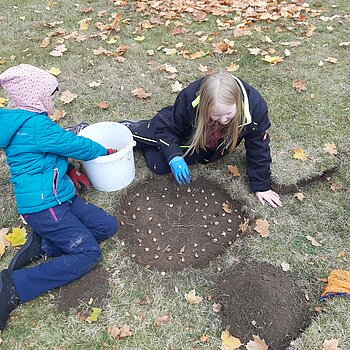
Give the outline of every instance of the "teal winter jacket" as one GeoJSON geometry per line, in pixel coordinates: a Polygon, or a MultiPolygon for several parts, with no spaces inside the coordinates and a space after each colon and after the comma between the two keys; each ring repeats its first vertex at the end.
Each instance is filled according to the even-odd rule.
{"type": "Polygon", "coordinates": [[[108,154],[106,148],[91,140],[66,131],[56,123],[49,119],[46,113],[37,113],[19,109],[12,110],[6,109],[0,109],[0,148],[4,149],[11,174],[11,181],[14,187],[19,214],[26,214],[38,212],[60,204],[72,198],[76,191],[72,181],[66,173],[68,164],[68,157],[86,161],[108,154]]]}

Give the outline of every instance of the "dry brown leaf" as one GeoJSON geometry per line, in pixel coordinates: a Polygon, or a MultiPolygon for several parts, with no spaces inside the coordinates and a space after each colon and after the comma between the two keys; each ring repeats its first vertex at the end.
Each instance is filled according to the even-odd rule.
{"type": "Polygon", "coordinates": [[[229,164],[228,169],[233,176],[236,177],[240,177],[240,173],[238,168],[237,165],[230,165],[229,164]]]}
{"type": "Polygon", "coordinates": [[[265,219],[257,219],[256,222],[256,226],[255,224],[254,230],[260,234],[260,236],[265,238],[269,236],[270,232],[269,231],[269,226],[270,226],[267,220],[265,219]]]}
{"type": "Polygon", "coordinates": [[[253,335],[253,342],[252,340],[247,343],[246,348],[248,350],[268,350],[268,346],[264,340],[260,339],[260,337],[255,335],[253,335]]]}
{"type": "Polygon", "coordinates": [[[145,88],[139,87],[141,88],[137,88],[131,91],[132,95],[136,96],[136,97],[141,99],[145,99],[151,96],[152,94],[153,93],[148,93],[143,89],[145,88]]]}
{"type": "Polygon", "coordinates": [[[240,222],[239,229],[242,233],[243,233],[247,232],[249,228],[249,221],[250,223],[249,219],[245,218],[244,219],[244,220],[241,224],[240,222]]]}
{"type": "Polygon", "coordinates": [[[198,67],[198,70],[202,72],[203,73],[205,73],[209,71],[208,67],[206,66],[204,66],[200,64],[198,67]]]}
{"type": "Polygon", "coordinates": [[[228,203],[227,201],[223,203],[222,206],[223,210],[227,213],[230,214],[234,211],[233,210],[229,202],[228,203]]]}
{"type": "Polygon", "coordinates": [[[338,339],[331,339],[329,340],[325,340],[323,343],[323,350],[342,350],[342,349],[338,347],[339,341],[338,339]]]}
{"type": "Polygon", "coordinates": [[[109,103],[106,101],[101,101],[97,104],[97,108],[98,107],[101,109],[105,109],[109,108],[109,103]]]}
{"type": "Polygon", "coordinates": [[[236,71],[241,67],[237,64],[231,63],[230,65],[226,67],[226,70],[229,72],[234,72],[236,71]]]}
{"type": "Polygon", "coordinates": [[[195,290],[196,289],[194,289],[189,292],[190,293],[185,293],[185,298],[188,304],[198,304],[202,302],[203,301],[203,297],[196,295],[195,290]]]}
{"type": "Polygon", "coordinates": [[[129,326],[125,324],[120,328],[115,325],[113,325],[107,328],[107,331],[112,337],[116,339],[120,339],[126,337],[128,337],[132,335],[132,333],[130,330],[130,326],[129,326]]]}
{"type": "Polygon", "coordinates": [[[63,53],[67,51],[67,49],[63,43],[62,45],[60,45],[56,46],[54,50],[49,53],[49,55],[53,56],[54,57],[59,57],[63,56],[63,53]]]}
{"type": "Polygon", "coordinates": [[[155,320],[155,325],[160,326],[162,324],[166,324],[170,322],[171,318],[169,315],[163,315],[159,317],[155,320]]]}
{"type": "Polygon", "coordinates": [[[75,99],[76,99],[78,95],[74,94],[68,90],[66,90],[62,92],[60,97],[59,100],[63,102],[65,104],[67,104],[71,102],[75,99]]]}
{"type": "Polygon", "coordinates": [[[295,80],[292,85],[292,86],[296,91],[300,93],[302,91],[306,91],[307,89],[306,83],[301,80],[295,80]]]}
{"type": "Polygon", "coordinates": [[[66,114],[66,112],[64,110],[60,111],[56,109],[55,109],[52,115],[50,115],[50,119],[54,121],[57,121],[63,118],[66,114]]]}
{"type": "Polygon", "coordinates": [[[297,200],[302,201],[305,197],[303,193],[299,192],[297,193],[293,193],[293,197],[299,199],[297,200]]]}
{"type": "Polygon", "coordinates": [[[333,155],[338,155],[338,151],[336,145],[333,143],[327,143],[323,145],[325,146],[324,147],[323,149],[327,152],[333,155]]]}
{"type": "Polygon", "coordinates": [[[306,236],[307,240],[309,240],[313,246],[318,247],[322,246],[321,245],[315,238],[309,235],[306,236]]]}

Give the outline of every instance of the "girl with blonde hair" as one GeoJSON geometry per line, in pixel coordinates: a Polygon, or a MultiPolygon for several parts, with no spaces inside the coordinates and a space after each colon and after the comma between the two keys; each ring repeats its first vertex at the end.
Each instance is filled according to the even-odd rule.
{"type": "Polygon", "coordinates": [[[210,163],[219,159],[236,148],[239,143],[244,139],[247,159],[247,170],[250,188],[262,204],[266,202],[275,207],[282,205],[278,194],[271,190],[270,168],[271,160],[269,144],[269,137],[267,131],[270,126],[267,104],[258,91],[242,80],[225,71],[218,71],[192,82],[189,86],[180,92],[173,105],[163,108],[151,120],[131,121],[120,121],[130,129],[137,144],[136,148],[140,149],[143,154],[149,168],[157,174],[173,173],[179,184],[189,184],[191,175],[188,165],[210,163]]]}

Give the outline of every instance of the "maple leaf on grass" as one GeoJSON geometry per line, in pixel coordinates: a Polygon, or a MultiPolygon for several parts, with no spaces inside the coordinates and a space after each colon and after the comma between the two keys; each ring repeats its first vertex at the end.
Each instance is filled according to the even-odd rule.
{"type": "Polygon", "coordinates": [[[107,109],[109,107],[109,103],[106,101],[102,101],[98,103],[97,106],[101,109],[107,109]]]}
{"type": "Polygon", "coordinates": [[[0,108],[4,108],[6,105],[7,101],[8,100],[2,97],[0,97],[0,108]]]}
{"type": "Polygon", "coordinates": [[[185,293],[185,298],[188,304],[198,304],[202,302],[203,301],[203,297],[196,295],[195,290],[196,289],[194,289],[189,292],[190,293],[185,293]]]}
{"type": "Polygon", "coordinates": [[[107,332],[114,338],[116,339],[120,339],[131,336],[133,334],[130,329],[130,325],[129,327],[127,324],[125,324],[120,328],[115,325],[113,325],[107,328],[107,332]]]}
{"type": "Polygon", "coordinates": [[[246,348],[248,350],[268,350],[268,346],[265,341],[260,338],[259,336],[253,335],[253,342],[252,340],[247,343],[246,348]]]}
{"type": "Polygon", "coordinates": [[[141,88],[137,88],[131,91],[132,95],[133,95],[141,99],[145,99],[151,96],[152,94],[153,93],[148,93],[143,89],[145,88],[139,87],[141,88]]]}
{"type": "Polygon", "coordinates": [[[336,145],[333,143],[327,143],[323,145],[325,146],[324,147],[323,149],[330,154],[334,155],[338,155],[338,151],[336,145]]]}
{"type": "Polygon", "coordinates": [[[66,112],[64,110],[60,111],[56,109],[55,109],[53,114],[51,116],[50,114],[50,119],[54,121],[57,121],[63,118],[66,114],[66,112]]]}
{"type": "Polygon", "coordinates": [[[54,57],[59,57],[63,56],[63,53],[67,51],[67,49],[64,44],[62,44],[58,46],[48,54],[54,57]]]}
{"type": "Polygon", "coordinates": [[[62,92],[60,97],[59,100],[63,102],[65,104],[67,104],[71,102],[75,99],[76,99],[78,95],[74,94],[68,90],[66,90],[62,92]]]}
{"type": "Polygon", "coordinates": [[[269,236],[270,232],[269,231],[269,224],[267,220],[265,219],[257,219],[256,222],[256,226],[255,224],[254,230],[260,234],[260,236],[265,238],[269,236]]]}
{"type": "Polygon", "coordinates": [[[173,84],[171,84],[172,92],[180,92],[182,89],[182,85],[179,81],[175,81],[175,83],[173,84]]]}
{"type": "Polygon", "coordinates": [[[267,62],[272,64],[276,64],[282,62],[283,60],[283,58],[279,56],[273,56],[267,55],[261,59],[267,62]]]}
{"type": "Polygon", "coordinates": [[[292,86],[299,94],[301,91],[305,91],[307,90],[307,86],[306,85],[302,80],[295,80],[292,85],[292,86]]]}
{"type": "Polygon", "coordinates": [[[230,63],[230,65],[226,67],[226,70],[229,72],[234,72],[236,71],[241,67],[237,64],[232,63],[231,65],[230,63]]]}
{"type": "Polygon", "coordinates": [[[25,228],[13,228],[12,233],[7,234],[5,237],[6,240],[10,242],[13,247],[23,245],[26,241],[26,239],[27,233],[25,228]]]}
{"type": "Polygon", "coordinates": [[[301,148],[297,148],[292,151],[294,151],[293,158],[298,159],[304,161],[309,159],[309,158],[305,153],[305,151],[301,148]]]}
{"type": "Polygon", "coordinates": [[[230,172],[232,176],[236,177],[240,177],[240,173],[238,168],[237,165],[228,165],[228,169],[230,172]]]}
{"type": "Polygon", "coordinates": [[[169,315],[163,315],[159,317],[155,320],[155,325],[157,326],[161,326],[162,324],[166,324],[170,322],[171,318],[169,315]]]}
{"type": "Polygon", "coordinates": [[[243,345],[239,339],[235,337],[230,334],[229,330],[226,330],[222,332],[221,336],[222,344],[221,349],[224,350],[232,350],[237,349],[241,346],[243,345]]]}

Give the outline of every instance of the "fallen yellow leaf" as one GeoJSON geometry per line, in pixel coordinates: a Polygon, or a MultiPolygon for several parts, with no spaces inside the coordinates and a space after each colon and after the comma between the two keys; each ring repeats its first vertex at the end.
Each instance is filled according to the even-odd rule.
{"type": "Polygon", "coordinates": [[[13,247],[22,245],[26,242],[26,238],[27,234],[26,230],[23,226],[23,228],[13,228],[12,233],[6,235],[5,238],[6,240],[10,242],[13,247]]]}
{"type": "Polygon", "coordinates": [[[283,60],[283,58],[279,56],[271,56],[267,55],[261,59],[267,62],[272,64],[276,64],[282,62],[283,60]]]}
{"type": "Polygon", "coordinates": [[[305,153],[305,151],[301,148],[298,148],[294,149],[294,151],[293,158],[305,161],[306,160],[309,158],[305,153]]]}
{"type": "Polygon", "coordinates": [[[243,345],[239,339],[231,335],[229,331],[228,330],[224,330],[221,335],[222,345],[221,349],[224,350],[232,350],[237,349],[241,346],[243,345]]]}

